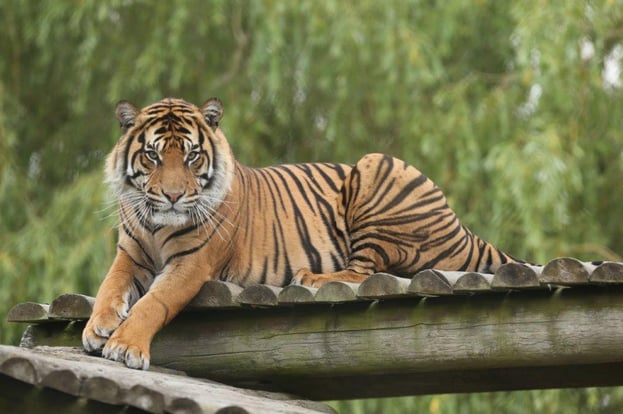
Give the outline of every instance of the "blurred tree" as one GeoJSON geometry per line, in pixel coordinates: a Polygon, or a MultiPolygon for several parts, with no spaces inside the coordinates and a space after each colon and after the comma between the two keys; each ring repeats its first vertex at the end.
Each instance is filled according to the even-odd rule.
{"type": "MultiPolygon", "coordinates": [[[[120,135],[113,114],[114,102],[127,98],[142,106],[166,96],[179,96],[198,104],[215,95],[225,102],[224,128],[240,161],[250,165],[316,160],[353,162],[366,152],[389,152],[414,164],[443,188],[462,220],[477,233],[515,255],[542,262],[556,256],[570,255],[586,259],[620,259],[623,251],[623,192],[617,191],[623,168],[623,114],[621,77],[623,10],[622,0],[599,0],[584,2],[545,2],[537,0],[509,3],[491,0],[434,2],[423,0],[376,2],[233,0],[150,2],[135,0],[30,1],[2,0],[0,12],[0,315],[19,300],[47,300],[67,290],[94,294],[114,252],[114,206],[101,182],[102,159],[120,135]]],[[[459,413],[458,405],[523,408],[524,399],[536,394],[534,408],[545,412],[561,404],[553,392],[473,399],[459,396],[427,401],[422,410],[459,413]]],[[[623,396],[620,391],[587,390],[576,404],[596,412],[607,412],[601,401],[620,407],[623,396]]],[[[16,342],[18,329],[0,322],[0,342],[16,342]]]]}

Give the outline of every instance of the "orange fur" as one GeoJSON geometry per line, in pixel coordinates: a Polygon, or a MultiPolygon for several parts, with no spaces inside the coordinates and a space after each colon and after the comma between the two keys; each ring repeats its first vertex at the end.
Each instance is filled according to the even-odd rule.
{"type": "Polygon", "coordinates": [[[118,254],[98,292],[93,313],[82,335],[86,351],[102,350],[104,357],[125,362],[129,367],[146,369],[149,365],[149,346],[153,336],[191,300],[206,280],[219,279],[242,284],[264,283],[280,286],[294,282],[317,287],[333,279],[359,283],[375,272],[386,271],[406,277],[424,268],[455,270],[494,271],[500,264],[516,260],[466,230],[448,205],[442,192],[415,168],[397,159],[381,154],[368,154],[354,165],[323,163],[282,165],[264,168],[248,168],[237,163],[222,131],[218,126],[222,113],[221,102],[213,98],[199,108],[182,100],[168,98],[140,110],[125,101],[117,106],[117,115],[124,133],[108,158],[106,171],[107,179],[119,200],[119,233],[118,254]]]}

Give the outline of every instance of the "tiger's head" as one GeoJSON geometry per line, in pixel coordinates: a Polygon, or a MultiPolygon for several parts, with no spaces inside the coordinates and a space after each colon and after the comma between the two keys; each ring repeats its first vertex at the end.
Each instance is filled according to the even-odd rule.
{"type": "Polygon", "coordinates": [[[140,110],[127,100],[117,103],[116,112],[123,134],[106,161],[106,179],[117,196],[121,204],[131,208],[137,218],[145,224],[181,226],[192,222],[199,223],[208,220],[225,198],[231,186],[235,162],[226,138],[218,126],[223,113],[222,103],[216,98],[212,98],[199,107],[180,99],[166,98],[140,110]]]}

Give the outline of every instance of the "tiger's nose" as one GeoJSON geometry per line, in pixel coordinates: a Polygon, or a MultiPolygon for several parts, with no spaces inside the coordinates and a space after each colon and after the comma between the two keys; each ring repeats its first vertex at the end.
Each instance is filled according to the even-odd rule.
{"type": "Polygon", "coordinates": [[[173,204],[179,200],[184,194],[183,192],[173,191],[163,191],[163,195],[173,204]]]}

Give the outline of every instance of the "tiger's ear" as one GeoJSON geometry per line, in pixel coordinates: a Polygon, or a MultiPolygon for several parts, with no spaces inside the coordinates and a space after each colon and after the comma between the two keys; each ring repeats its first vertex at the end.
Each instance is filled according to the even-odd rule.
{"type": "Polygon", "coordinates": [[[209,98],[200,108],[201,111],[206,121],[211,128],[216,128],[218,126],[223,114],[223,106],[221,101],[217,98],[209,98]]]}
{"type": "Polygon", "coordinates": [[[139,110],[135,105],[125,99],[117,103],[115,112],[116,116],[119,121],[121,129],[125,133],[130,127],[134,125],[134,121],[139,111],[139,110]]]}

